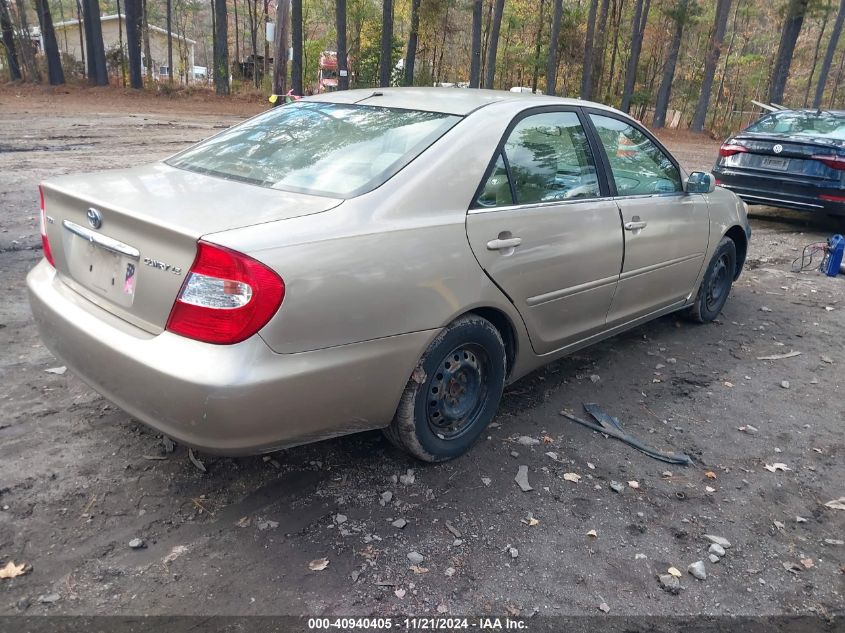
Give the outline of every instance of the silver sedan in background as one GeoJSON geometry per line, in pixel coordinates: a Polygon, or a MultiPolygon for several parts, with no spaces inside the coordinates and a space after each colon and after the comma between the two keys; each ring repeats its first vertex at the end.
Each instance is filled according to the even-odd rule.
{"type": "Polygon", "coordinates": [[[717,317],[744,263],[750,232],[744,203],[704,173],[687,174],[657,139],[633,119],[611,108],[589,102],[494,91],[409,88],[347,91],[320,95],[265,112],[164,161],[143,167],[55,178],[40,185],[44,258],[27,277],[32,308],[45,344],[92,387],[139,420],[186,445],[223,454],[259,453],[367,429],[384,428],[388,439],[424,461],[446,460],[466,452],[494,416],[505,385],[550,361],[659,316],[679,310],[700,323],[717,317]]]}

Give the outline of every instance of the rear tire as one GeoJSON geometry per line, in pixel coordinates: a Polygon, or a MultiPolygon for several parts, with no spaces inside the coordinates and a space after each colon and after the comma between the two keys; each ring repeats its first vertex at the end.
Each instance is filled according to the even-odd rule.
{"type": "Polygon", "coordinates": [[[711,322],[716,319],[723,308],[730,292],[736,268],[736,245],[730,237],[723,237],[714,254],[702,280],[695,302],[685,313],[686,318],[695,322],[702,323],[711,322]]]}
{"type": "Polygon", "coordinates": [[[472,313],[458,319],[443,329],[428,347],[407,384],[392,422],[383,432],[392,444],[423,461],[432,462],[446,461],[462,455],[473,445],[495,415],[503,392],[507,367],[505,346],[499,331],[488,321],[472,313]]]}

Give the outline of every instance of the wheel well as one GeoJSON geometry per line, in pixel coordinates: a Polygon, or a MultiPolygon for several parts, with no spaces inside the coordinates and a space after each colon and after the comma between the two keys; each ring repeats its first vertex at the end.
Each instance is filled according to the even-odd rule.
{"type": "Polygon", "coordinates": [[[735,243],[736,249],[736,268],[734,272],[734,281],[738,278],[743,268],[747,253],[748,240],[745,231],[742,227],[734,225],[726,232],[725,236],[729,238],[735,243]]]}
{"type": "Polygon", "coordinates": [[[507,371],[509,375],[515,361],[517,344],[517,337],[512,323],[508,316],[503,312],[495,308],[482,307],[473,309],[471,312],[489,321],[499,332],[505,345],[507,361],[507,371]]]}

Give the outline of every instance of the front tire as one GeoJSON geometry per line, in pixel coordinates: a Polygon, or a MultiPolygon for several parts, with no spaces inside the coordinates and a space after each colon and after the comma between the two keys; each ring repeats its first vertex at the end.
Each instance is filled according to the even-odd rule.
{"type": "Polygon", "coordinates": [[[506,350],[500,332],[488,321],[472,313],[458,319],[444,328],[432,342],[420,360],[404,391],[393,420],[383,432],[393,444],[421,460],[429,462],[445,461],[462,455],[473,445],[495,415],[503,392],[507,368],[506,350]]]}
{"type": "Polygon", "coordinates": [[[712,322],[719,314],[723,308],[730,292],[736,268],[736,246],[733,240],[728,237],[723,237],[718,246],[705,273],[695,301],[686,313],[687,318],[698,323],[712,322]]]}

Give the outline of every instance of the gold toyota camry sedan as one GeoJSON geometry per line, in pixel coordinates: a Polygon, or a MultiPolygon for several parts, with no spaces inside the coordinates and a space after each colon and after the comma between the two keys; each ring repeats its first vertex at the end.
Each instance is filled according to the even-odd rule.
{"type": "Polygon", "coordinates": [[[744,263],[750,232],[744,203],[705,172],[686,173],[659,141],[636,121],[614,109],[590,102],[495,91],[410,88],[349,91],[320,95],[265,112],[161,162],[134,168],[54,178],[40,185],[44,258],[27,276],[31,306],[44,343],[80,377],[135,418],[188,446],[223,454],[258,453],[378,427],[392,442],[424,461],[458,457],[473,444],[494,416],[505,385],[550,361],[659,316],[679,310],[700,323],[717,317],[744,263]]]}

